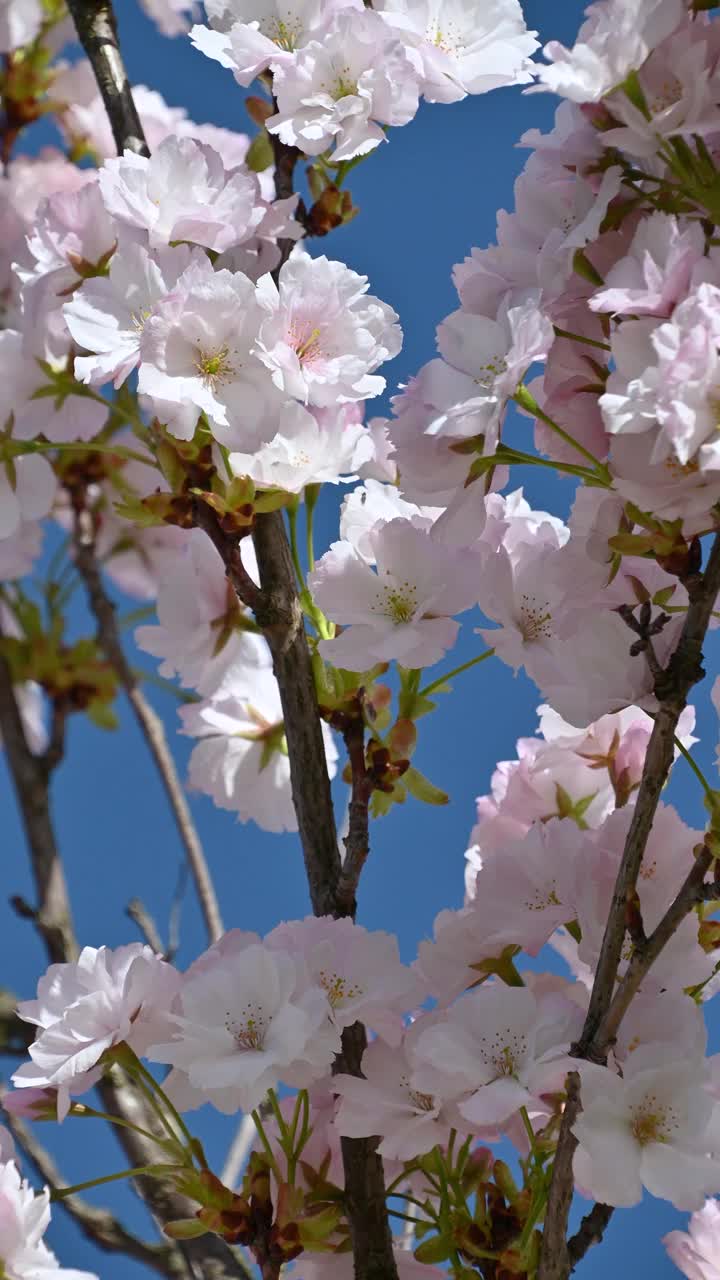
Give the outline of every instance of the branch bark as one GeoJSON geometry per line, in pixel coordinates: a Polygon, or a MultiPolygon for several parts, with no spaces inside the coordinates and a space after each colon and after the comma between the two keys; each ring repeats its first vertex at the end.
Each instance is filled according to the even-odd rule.
{"type": "MultiPolygon", "coordinates": [[[[260,577],[259,593],[241,567],[238,540],[228,539],[209,509],[198,503],[199,521],[222,555],[229,576],[242,602],[250,605],[269,645],[281,698],[290,766],[292,792],[314,914],[346,915],[351,913],[338,897],[341,863],[313,671],[282,512],[257,515],[253,535],[260,577]]],[[[370,1139],[342,1140],[356,1280],[398,1280],[386,1207],[383,1167],[370,1139]]],[[[105,0],[71,0],[70,7],[81,39],[97,77],[111,121],[118,152],[129,143],[147,155],[147,145],[129,95],[127,78],[119,51],[111,5],[105,0]]],[[[274,140],[277,199],[293,195],[293,171],[301,153],[274,140]]],[[[366,1036],[362,1027],[349,1038],[344,1051],[344,1069],[358,1075],[366,1036]]],[[[281,266],[289,254],[293,242],[280,242],[281,266]]]]}
{"type": "Polygon", "coordinates": [[[91,512],[83,508],[75,511],[74,544],[76,566],[84,582],[89,604],[97,625],[98,641],[124,689],[139,728],[153,758],[174,817],[192,875],[209,940],[215,942],[224,932],[219,905],[208,866],[166,738],[162,722],[148,702],[124,652],[117,624],[115,606],[105,590],[95,550],[94,518],[91,512]]]}
{"type": "MultiPolygon", "coordinates": [[[[0,652],[0,728],[28,841],[37,902],[32,918],[44,942],[50,961],[60,963],[74,960],[78,952],[71,916],[68,892],[50,813],[50,771],[43,757],[35,757],[30,750],[15,697],[10,668],[0,652]]],[[[220,1237],[209,1235],[174,1246],[178,1263],[176,1273],[192,1280],[249,1280],[251,1274],[243,1262],[220,1237]]],[[[152,1132],[157,1131],[156,1119],[137,1092],[116,1069],[98,1084],[105,1110],[152,1132]]],[[[152,1214],[160,1224],[191,1216],[195,1205],[156,1179],[142,1178],[135,1181],[152,1214]]],[[[157,1162],[158,1147],[132,1130],[115,1127],[115,1133],[133,1167],[157,1162]]]]}
{"type": "Polygon", "coordinates": [[[68,8],[73,19],[80,42],[93,68],[111,126],[115,143],[119,154],[128,149],[140,155],[148,156],[149,152],[142,127],[133,99],[131,89],[119,48],[116,19],[110,0],[67,0],[68,8]]]}
{"type": "MultiPolygon", "coordinates": [[[[639,871],[663,787],[674,759],[674,736],[692,686],[703,678],[702,647],[720,585],[720,534],[716,534],[705,571],[686,581],[690,601],[681,637],[666,669],[656,678],[655,691],[659,705],[655,718],[632,819],[617,876],[585,1023],[578,1043],[573,1046],[574,1057],[605,1063],[610,1037],[616,1033],[627,1006],[622,985],[618,991],[615,1012],[609,1021],[626,927],[628,904],[632,903],[639,871]]],[[[568,1216],[573,1193],[572,1161],[577,1143],[571,1130],[581,1107],[578,1075],[574,1071],[568,1078],[568,1097],[561,1125],[545,1219],[542,1248],[537,1280],[566,1280],[572,1269],[566,1239],[568,1216]]],[[[662,931],[663,921],[638,954],[653,954],[642,973],[636,969],[636,987],[693,903],[687,903],[688,884],[687,880],[668,912],[670,932],[662,931]]],[[[701,854],[688,879],[698,876],[703,860],[701,854]]]]}
{"type": "MultiPolygon", "coordinates": [[[[110,1211],[91,1204],[76,1193],[62,1198],[60,1205],[76,1223],[85,1236],[105,1251],[122,1253],[168,1277],[184,1277],[187,1273],[182,1259],[171,1246],[146,1242],[129,1232],[110,1211]]],[[[44,1183],[54,1192],[70,1185],[60,1172],[53,1158],[37,1139],[33,1130],[18,1117],[8,1113],[5,1121],[13,1136],[44,1183]]]]}

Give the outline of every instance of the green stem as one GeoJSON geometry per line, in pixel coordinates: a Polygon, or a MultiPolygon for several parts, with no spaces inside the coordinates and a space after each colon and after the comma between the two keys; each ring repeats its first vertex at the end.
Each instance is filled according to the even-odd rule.
{"type": "Polygon", "coordinates": [[[589,450],[578,442],[571,434],[566,431],[542,410],[535,399],[522,383],[518,388],[513,398],[515,402],[533,416],[537,418],[548,426],[567,444],[574,449],[589,461],[600,476],[609,482],[609,473],[606,466],[589,450]]]}
{"type": "Polygon", "coordinates": [[[74,1118],[98,1118],[127,1129],[131,1130],[152,1141],[161,1145],[165,1145],[164,1139],[160,1139],[157,1135],[118,1116],[98,1110],[85,1104],[73,1104],[70,1113],[74,1118]]]}
{"type": "Polygon", "coordinates": [[[306,549],[308,568],[309,573],[313,570],[315,565],[313,530],[314,514],[322,486],[318,484],[306,486],[305,493],[306,531],[306,549]]]}
{"type": "Polygon", "coordinates": [[[291,505],[287,507],[287,512],[289,527],[291,555],[299,588],[301,592],[306,589],[306,585],[299,554],[297,535],[297,505],[291,505]]]}
{"type": "Polygon", "coordinates": [[[143,1166],[138,1166],[69,1186],[56,1189],[51,1192],[51,1200],[55,1201],[63,1199],[73,1194],[98,1186],[124,1179],[143,1175],[160,1176],[169,1172],[177,1172],[178,1166],[167,1164],[152,1164],[143,1166]]]}
{"type": "Polygon", "coordinates": [[[158,1095],[170,1113],[180,1132],[191,1150],[195,1149],[195,1140],[186,1125],[182,1117],[161,1086],[151,1073],[138,1059],[138,1063],[141,1073],[148,1084],[158,1095]]]}
{"type": "Polygon", "coordinates": [[[429,696],[439,688],[463,672],[479,664],[495,654],[495,649],[491,648],[479,655],[452,670],[429,685],[420,690],[418,696],[422,698],[429,696]]]}
{"type": "Polygon", "coordinates": [[[280,1185],[283,1180],[262,1122],[260,1114],[258,1110],[253,1110],[251,1114],[257,1131],[264,1148],[270,1167],[280,1185]]]}
{"type": "MultiPolygon", "coordinates": [[[[43,441],[13,442],[13,449],[16,454],[41,453],[56,451],[60,453],[86,453],[94,452],[117,456],[127,460],[132,460],[140,462],[147,466],[153,466],[153,458],[125,446],[100,443],[91,440],[87,442],[53,442],[43,441]]],[[[101,397],[91,397],[95,399],[100,399],[103,403],[110,404],[101,397]]]]}
{"type": "Polygon", "coordinates": [[[535,1135],[526,1107],[522,1106],[520,1109],[520,1113],[524,1128],[527,1135],[531,1153],[535,1158],[536,1154],[536,1142],[535,1135]]]}
{"type": "Polygon", "coordinates": [[[554,331],[556,336],[568,339],[600,349],[607,351],[611,351],[611,346],[607,343],[587,337],[559,327],[554,325],[554,331]]]}
{"type": "Polygon", "coordinates": [[[678,737],[674,734],[674,742],[677,749],[689,765],[703,789],[705,793],[711,808],[711,812],[714,812],[718,806],[718,793],[711,787],[704,774],[690,753],[685,747],[678,737]]]}

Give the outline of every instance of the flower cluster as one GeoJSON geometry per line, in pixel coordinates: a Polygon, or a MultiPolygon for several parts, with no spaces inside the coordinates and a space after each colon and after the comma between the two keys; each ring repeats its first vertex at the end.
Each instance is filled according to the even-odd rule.
{"type": "MultiPolygon", "coordinates": [[[[218,1208],[199,1199],[213,1182],[181,1115],[204,1105],[253,1115],[259,1133],[253,1176],[261,1164],[285,1223],[283,1264],[303,1252],[304,1279],[344,1275],[349,1229],[342,1213],[342,1140],[378,1138],[389,1190],[421,1208],[415,1256],[398,1256],[399,1276],[415,1280],[449,1259],[468,1268],[487,1255],[506,1274],[533,1274],[550,1169],[566,1107],[568,1071],[578,1070],[583,1106],[572,1123],[576,1189],[606,1206],[632,1207],[647,1191],[695,1213],[688,1236],[672,1232],[666,1246],[691,1280],[715,1275],[720,1191],[720,1074],[708,1047],[702,1006],[718,991],[718,800],[705,782],[710,830],[693,830],[663,798],[643,817],[637,799],[669,667],[697,594],[705,536],[720,529],[720,206],[720,23],[707,9],[678,0],[603,0],[591,5],[573,50],[551,42],[539,66],[517,1],[400,0],[365,7],[356,0],[207,0],[207,25],[192,26],[191,42],[246,85],[272,86],[272,102],[253,99],[257,138],[194,123],[147,88],[135,92],[152,154],[114,153],[86,64],[56,64],[50,74],[64,140],[97,166],[79,169],[57,150],[11,161],[2,180],[0,396],[0,623],[29,747],[46,750],[40,688],[62,714],[98,704],[109,664],[91,646],[57,644],[59,583],[46,590],[47,633],[27,586],[48,516],[69,533],[77,556],[88,546],[122,590],[155,604],[156,620],[136,628],[136,643],[189,691],[180,731],[194,740],[188,781],[220,806],[275,833],[297,829],[284,703],[275,673],[278,628],[251,601],[267,602],[257,518],[285,509],[298,591],[292,626],[304,615],[329,777],[339,765],[334,729],[347,738],[353,813],[380,817],[409,796],[435,804],[447,798],[410,764],[421,720],[464,667],[489,658],[530,676],[543,698],[538,736],[519,740],[516,760],[499,762],[467,845],[464,906],[441,910],[411,965],[402,964],[396,939],[331,915],[281,923],[263,938],[232,928],[182,973],[147,946],[85,947],[75,962],[53,965],[18,1014],[38,1031],[14,1085],[63,1121],[118,1059],[166,1111],[165,1168],[204,1205],[188,1234],[210,1229],[241,1240],[242,1195],[218,1208]],[[563,97],[551,133],[524,136],[531,153],[491,247],[476,249],[453,271],[459,306],[437,326],[437,354],[392,398],[392,417],[365,420],[365,403],[385,391],[382,367],[401,350],[398,316],[354,270],[306,247],[347,213],[345,176],[419,106],[532,80],[563,97]],[[643,822],[649,832],[625,909],[610,997],[637,992],[596,1062],[577,1057],[624,855],[643,822]],[[577,483],[567,521],[532,506],[510,479],[515,464],[551,466],[577,483]],[[322,484],[343,485],[338,538],[315,559],[312,518],[322,484]],[[708,875],[641,976],[637,967],[702,858],[708,875]],[[463,614],[487,647],[449,675],[425,676],[456,644],[463,614]],[[312,210],[287,191],[280,167],[309,159],[312,210]],[[519,1191],[493,1147],[511,1141],[526,1183],[519,1191]],[[344,1050],[359,1023],[368,1030],[361,1063],[344,1050]],[[308,534],[304,559],[296,535],[302,505],[308,534]],[[161,1087],[142,1060],[170,1068],[161,1087]],[[473,1216],[458,1217],[458,1200],[473,1194],[473,1216]]],[[[32,1197],[0,1135],[0,1273],[14,1280],[63,1273],[41,1242],[48,1196],[32,1197]]],[[[12,51],[42,38],[41,7],[0,3],[0,48],[12,51]]],[[[168,33],[185,28],[189,4],[148,0],[147,7],[168,33]]],[[[687,707],[671,726],[677,754],[693,745],[694,711],[687,707]]]]}

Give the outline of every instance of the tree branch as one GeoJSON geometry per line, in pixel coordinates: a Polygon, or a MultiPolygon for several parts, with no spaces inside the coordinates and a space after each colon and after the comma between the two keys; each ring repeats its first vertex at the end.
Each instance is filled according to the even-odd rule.
{"type": "MultiPolygon", "coordinates": [[[[640,868],[661,793],[674,759],[674,737],[691,688],[703,677],[702,648],[720,583],[720,534],[716,534],[704,573],[686,579],[690,602],[680,639],[666,669],[656,678],[655,691],[659,704],[649,742],[633,814],[617,876],[587,1014],[581,1037],[573,1049],[574,1056],[602,1063],[606,1060],[608,1039],[605,1021],[611,1006],[626,929],[628,904],[632,903],[640,868]]],[[[578,1076],[578,1095],[574,1103],[569,1094],[562,1120],[547,1207],[537,1280],[567,1280],[571,1270],[566,1240],[567,1222],[573,1191],[572,1161],[577,1143],[571,1131],[580,1108],[578,1076]]],[[[614,1024],[615,1033],[627,1006],[623,1006],[614,1024]]],[[[668,939],[669,933],[653,956],[654,960],[668,939]]]]}
{"type": "Polygon", "coordinates": [[[140,120],[133,99],[131,89],[119,48],[116,20],[110,0],[67,0],[68,8],[73,19],[80,42],[93,68],[111,126],[116,146],[119,154],[128,149],[140,155],[148,156],[149,152],[140,120]]]}
{"type": "Polygon", "coordinates": [[[0,728],[16,796],[26,832],[37,896],[37,904],[33,912],[34,922],[45,943],[51,963],[74,959],[76,947],[65,877],[55,840],[50,814],[49,791],[49,771],[43,758],[34,756],[28,744],[21,715],[15,696],[10,666],[0,651],[0,728]]]}
{"type": "MultiPolygon", "coordinates": [[[[124,652],[117,624],[115,606],[105,590],[95,550],[95,529],[93,514],[83,506],[76,506],[74,532],[75,562],[85,585],[90,607],[96,621],[98,641],[124,689],[137,723],[153,758],[173,814],[193,877],[208,936],[212,943],[224,932],[219,906],[208,866],[166,738],[162,722],[148,702],[124,652]]],[[[79,505],[82,500],[81,494],[72,495],[79,505]]]]}
{"type": "MultiPolygon", "coordinates": [[[[85,1236],[106,1251],[123,1253],[168,1277],[181,1277],[186,1275],[186,1269],[182,1260],[172,1246],[145,1242],[128,1231],[109,1210],[92,1205],[77,1194],[64,1196],[60,1202],[64,1211],[76,1222],[85,1236]]],[[[6,1113],[6,1123],[18,1145],[22,1149],[41,1179],[53,1192],[69,1186],[48,1152],[37,1139],[32,1129],[14,1114],[6,1113]]]]}
{"type": "MultiPolygon", "coordinates": [[[[58,963],[73,961],[78,950],[72,925],[68,893],[50,814],[50,774],[43,757],[34,757],[28,745],[15,695],[9,666],[0,652],[0,728],[27,836],[37,900],[32,919],[45,944],[49,959],[58,963]]],[[[249,1280],[250,1274],[244,1263],[219,1236],[208,1235],[176,1245],[178,1261],[177,1275],[184,1274],[190,1280],[249,1280]]],[[[136,1089],[115,1069],[97,1085],[106,1111],[152,1132],[157,1131],[156,1120],[136,1089]]],[[[136,1182],[144,1200],[160,1224],[191,1216],[195,1208],[193,1203],[156,1179],[138,1178],[136,1182]]],[[[143,1136],[125,1128],[115,1127],[115,1133],[133,1167],[157,1162],[157,1147],[143,1136]]]]}
{"type": "Polygon", "coordinates": [[[567,1247],[571,1270],[575,1269],[591,1247],[602,1242],[604,1234],[614,1212],[614,1207],[597,1202],[593,1207],[584,1217],[578,1230],[569,1240],[567,1247]]]}
{"type": "MultiPolygon", "coordinates": [[[[356,909],[356,894],[361,874],[369,852],[369,803],[372,792],[372,784],[367,771],[365,755],[365,727],[360,703],[357,716],[352,718],[343,731],[343,735],[351,770],[351,793],[348,808],[348,829],[344,840],[345,852],[337,894],[338,901],[353,917],[356,909]]],[[[363,696],[361,691],[359,701],[363,696]]]]}

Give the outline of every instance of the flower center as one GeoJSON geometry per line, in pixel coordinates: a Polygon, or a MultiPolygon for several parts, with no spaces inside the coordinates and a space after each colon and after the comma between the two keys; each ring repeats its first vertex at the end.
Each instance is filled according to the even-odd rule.
{"type": "Polygon", "coordinates": [[[638,1144],[642,1147],[652,1142],[661,1143],[668,1143],[673,1135],[673,1131],[679,1128],[677,1115],[671,1106],[659,1102],[656,1096],[651,1094],[646,1097],[633,1113],[630,1123],[630,1132],[638,1144]]]}
{"type": "Polygon", "coordinates": [[[330,1004],[333,1009],[340,1007],[346,1003],[364,994],[364,990],[361,986],[352,984],[344,977],[335,973],[329,973],[323,970],[318,975],[320,984],[326,992],[330,1004]]]}
{"type": "Polygon", "coordinates": [[[507,1028],[490,1037],[481,1036],[481,1056],[485,1063],[496,1071],[496,1078],[517,1075],[523,1060],[527,1054],[528,1044],[526,1037],[507,1028]]]}
{"type": "Polygon", "coordinates": [[[412,621],[417,611],[417,588],[407,580],[401,583],[389,584],[382,584],[376,596],[376,604],[371,607],[373,612],[381,613],[396,625],[408,624],[412,621]]]}
{"type": "Polygon", "coordinates": [[[267,1030],[267,1022],[262,1005],[250,1002],[235,1015],[227,1010],[225,1018],[225,1027],[241,1051],[261,1051],[264,1046],[264,1041],[267,1030]]]}
{"type": "Polygon", "coordinates": [[[262,33],[284,51],[291,52],[295,50],[302,32],[302,22],[288,12],[284,17],[277,16],[260,23],[260,29],[262,33]]]}
{"type": "Polygon", "coordinates": [[[235,372],[230,356],[228,345],[224,345],[214,352],[207,352],[201,348],[198,349],[198,356],[195,362],[195,366],[203,382],[214,391],[218,383],[226,382],[231,379],[235,372]]]}
{"type": "Polygon", "coordinates": [[[682,479],[698,473],[700,469],[699,464],[696,458],[692,458],[683,464],[675,456],[670,456],[664,460],[663,464],[672,479],[682,479]]]}
{"type": "Polygon", "coordinates": [[[532,897],[527,899],[524,903],[525,909],[532,911],[542,911],[551,907],[560,906],[561,903],[553,886],[542,890],[537,888],[532,897]]]}
{"type": "Polygon", "coordinates": [[[401,1086],[406,1090],[409,1100],[416,1109],[423,1112],[430,1112],[434,1110],[436,1106],[435,1098],[431,1095],[417,1091],[411,1087],[409,1077],[407,1076],[402,1076],[400,1082],[401,1086]]]}
{"type": "Polygon", "coordinates": [[[428,42],[446,54],[457,55],[464,52],[465,44],[459,31],[455,30],[452,22],[447,22],[442,29],[436,24],[431,24],[426,31],[426,38],[428,42]]]}
{"type": "Polygon", "coordinates": [[[492,388],[497,378],[507,370],[507,363],[504,357],[498,354],[490,359],[486,364],[481,366],[479,371],[474,378],[475,383],[488,391],[492,388]]]}
{"type": "Polygon", "coordinates": [[[534,596],[527,594],[522,594],[520,602],[520,629],[524,640],[529,644],[542,638],[551,639],[553,635],[551,624],[552,620],[552,614],[547,601],[540,601],[534,596]]]}
{"type": "Polygon", "coordinates": [[[324,353],[321,343],[322,330],[319,326],[311,327],[307,324],[301,324],[292,323],[289,328],[287,339],[290,346],[294,349],[299,361],[303,364],[309,364],[322,357],[324,353]]]}

